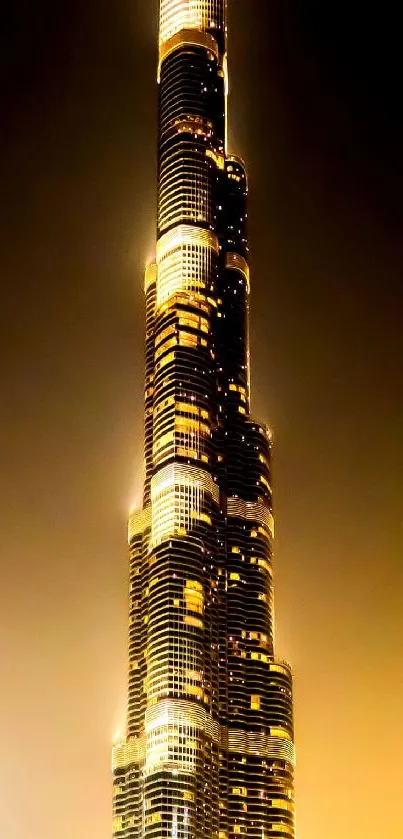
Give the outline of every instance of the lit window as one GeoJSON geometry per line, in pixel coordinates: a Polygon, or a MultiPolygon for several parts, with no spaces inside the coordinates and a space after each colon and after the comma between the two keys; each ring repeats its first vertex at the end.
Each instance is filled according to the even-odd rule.
{"type": "Polygon", "coordinates": [[[202,620],[189,615],[186,615],[183,620],[185,624],[191,626],[202,629],[204,625],[202,620]]]}

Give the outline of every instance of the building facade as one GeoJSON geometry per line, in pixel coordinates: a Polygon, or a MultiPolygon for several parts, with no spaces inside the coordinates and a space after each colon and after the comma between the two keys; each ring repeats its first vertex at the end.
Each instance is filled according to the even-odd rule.
{"type": "Polygon", "coordinates": [[[249,405],[247,179],[243,162],[227,152],[226,0],[161,0],[159,37],[158,224],[155,262],[146,270],[145,477],[142,509],[131,514],[129,524],[130,568],[128,709],[126,737],[113,750],[115,839],[230,839],[241,835],[253,839],[291,839],[295,836],[293,781],[294,766],[292,680],[289,666],[275,657],[272,564],[273,526],[270,435],[265,427],[251,418],[249,405]]]}

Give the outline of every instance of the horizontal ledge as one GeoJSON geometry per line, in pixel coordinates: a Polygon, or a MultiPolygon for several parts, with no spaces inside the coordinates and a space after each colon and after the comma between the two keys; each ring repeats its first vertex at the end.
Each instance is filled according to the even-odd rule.
{"type": "Polygon", "coordinates": [[[217,42],[213,36],[198,29],[182,29],[166,40],[160,41],[159,56],[158,79],[159,81],[162,62],[171,54],[182,47],[191,46],[199,47],[212,53],[218,61],[219,55],[219,51],[217,42]]]}
{"type": "Polygon", "coordinates": [[[162,235],[157,242],[157,264],[159,265],[162,259],[172,251],[179,249],[187,245],[197,245],[205,248],[209,248],[217,254],[219,253],[219,244],[217,236],[211,231],[195,225],[179,224],[162,235]]]}
{"type": "Polygon", "coordinates": [[[249,293],[250,272],[248,264],[246,260],[242,256],[237,253],[233,252],[228,252],[226,255],[225,268],[231,270],[236,270],[243,274],[247,284],[247,289],[249,293]]]}
{"type": "Polygon", "coordinates": [[[151,506],[147,506],[142,509],[132,511],[129,516],[128,527],[128,539],[129,545],[135,536],[142,534],[151,524],[151,506]]]}

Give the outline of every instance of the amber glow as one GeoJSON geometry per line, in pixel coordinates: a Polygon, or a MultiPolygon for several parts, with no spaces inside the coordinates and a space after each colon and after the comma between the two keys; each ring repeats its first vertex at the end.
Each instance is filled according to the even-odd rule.
{"type": "MultiPolygon", "coordinates": [[[[398,5],[367,7],[364,18],[357,4],[318,4],[231,0],[229,7],[229,149],[236,149],[246,160],[249,174],[252,413],[274,427],[275,565],[278,651],[294,664],[297,749],[297,839],[399,839],[403,834],[401,795],[401,708],[402,476],[401,205],[400,57],[398,5]],[[393,731],[392,739],[375,735],[381,725],[393,731]]],[[[155,256],[155,206],[156,2],[46,4],[8,4],[7,24],[15,26],[4,51],[1,175],[2,348],[1,587],[0,600],[2,792],[0,799],[0,834],[8,839],[111,839],[110,746],[116,731],[124,732],[126,701],[127,565],[124,541],[128,508],[141,504],[143,467],[144,304],[142,266],[155,256]]],[[[210,303],[199,298],[199,312],[209,318],[210,303]]],[[[183,602],[182,590],[171,595],[183,602]]]]}

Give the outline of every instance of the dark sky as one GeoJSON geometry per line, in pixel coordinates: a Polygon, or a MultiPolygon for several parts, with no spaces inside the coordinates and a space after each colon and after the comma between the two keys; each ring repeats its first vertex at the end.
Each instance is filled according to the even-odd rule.
{"type": "MultiPolygon", "coordinates": [[[[277,536],[276,560],[278,651],[295,665],[298,839],[399,839],[403,834],[401,779],[403,676],[403,455],[402,222],[401,31],[394,5],[300,0],[230,0],[231,148],[245,157],[250,171],[252,384],[254,413],[274,428],[277,536]]],[[[126,633],[126,513],[132,501],[140,498],[143,356],[142,271],[154,248],[156,0],[22,1],[1,12],[1,300],[0,643],[0,835],[12,839],[110,839],[111,829],[110,745],[124,718],[126,633]]]]}

